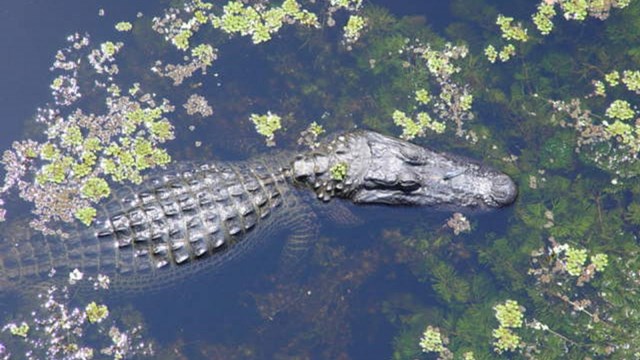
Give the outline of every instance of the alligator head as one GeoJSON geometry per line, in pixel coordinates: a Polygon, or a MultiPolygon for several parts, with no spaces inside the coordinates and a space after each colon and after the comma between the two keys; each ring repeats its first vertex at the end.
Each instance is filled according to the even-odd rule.
{"type": "Polygon", "coordinates": [[[371,131],[357,130],[340,135],[320,145],[314,150],[299,156],[292,163],[291,174],[295,181],[312,188],[320,199],[328,201],[333,197],[347,198],[355,203],[418,206],[433,206],[486,209],[503,207],[513,203],[517,195],[517,187],[510,177],[496,170],[465,158],[449,154],[436,152],[402,140],[385,136],[371,131]]]}

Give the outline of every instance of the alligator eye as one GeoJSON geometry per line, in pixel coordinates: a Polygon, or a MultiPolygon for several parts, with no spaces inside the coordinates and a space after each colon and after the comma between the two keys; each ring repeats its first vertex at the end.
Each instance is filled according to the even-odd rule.
{"type": "Polygon", "coordinates": [[[412,166],[423,166],[427,163],[421,159],[417,158],[409,158],[405,160],[405,163],[412,166]]]}
{"type": "Polygon", "coordinates": [[[379,178],[367,178],[364,183],[364,187],[367,189],[390,189],[397,188],[400,186],[397,180],[387,180],[379,178]]]}
{"type": "Polygon", "coordinates": [[[413,151],[407,151],[410,149],[400,149],[400,153],[403,157],[402,161],[407,164],[409,165],[416,166],[422,166],[426,164],[426,161],[418,154],[413,151]]]}
{"type": "Polygon", "coordinates": [[[385,188],[390,186],[390,183],[381,179],[375,178],[366,178],[364,183],[364,187],[367,189],[376,189],[385,188]]]}
{"type": "Polygon", "coordinates": [[[403,191],[414,191],[420,188],[420,184],[416,181],[410,180],[406,180],[398,182],[403,191]]]}

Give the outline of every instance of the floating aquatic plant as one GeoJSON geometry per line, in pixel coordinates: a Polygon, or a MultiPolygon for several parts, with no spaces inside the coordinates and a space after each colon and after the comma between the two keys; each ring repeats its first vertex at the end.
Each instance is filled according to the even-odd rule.
{"type": "Polygon", "coordinates": [[[4,344],[0,354],[1,358],[42,359],[91,359],[102,355],[114,359],[121,359],[137,357],[152,357],[154,353],[153,346],[144,339],[142,324],[129,324],[126,329],[122,329],[121,319],[114,318],[106,305],[91,301],[84,305],[74,305],[73,296],[80,286],[104,289],[109,284],[103,275],[96,277],[85,277],[76,269],[70,277],[74,284],[60,286],[52,285],[37,297],[36,307],[28,312],[29,316],[21,320],[21,315],[15,315],[16,319],[3,326],[0,338],[4,344]],[[6,334],[13,336],[7,338],[6,334]]]}
{"type": "Polygon", "coordinates": [[[52,223],[59,220],[69,222],[77,218],[89,225],[96,213],[92,208],[94,203],[110,194],[108,180],[140,182],[142,178],[141,171],[166,164],[171,160],[168,153],[158,145],[173,138],[173,127],[163,115],[174,109],[165,99],[159,105],[150,94],[133,91],[134,95],[122,95],[117,91],[106,91],[115,87],[115,77],[118,72],[114,57],[124,45],[120,43],[104,42],[96,49],[88,49],[90,42],[88,36],[74,35],[69,38],[70,46],[58,52],[52,69],[63,74],[56,77],[52,86],[55,102],[39,111],[37,121],[45,125],[46,140],[40,142],[29,140],[14,143],[13,150],[6,151],[2,157],[6,171],[3,193],[17,186],[21,197],[35,205],[33,212],[37,217],[31,223],[32,227],[48,233],[59,232],[52,223]],[[95,77],[105,82],[94,89],[89,88],[83,91],[103,93],[106,99],[106,112],[102,114],[87,113],[81,108],[72,108],[82,96],[82,91],[77,84],[80,76],[95,77]],[[90,52],[87,58],[94,74],[80,74],[79,69],[84,60],[84,48],[90,52]],[[36,182],[28,180],[33,176],[36,182]]]}

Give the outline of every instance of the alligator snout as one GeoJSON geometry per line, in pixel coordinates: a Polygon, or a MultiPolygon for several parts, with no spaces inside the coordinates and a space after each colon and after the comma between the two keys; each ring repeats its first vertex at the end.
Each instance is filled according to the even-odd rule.
{"type": "Polygon", "coordinates": [[[513,180],[508,176],[504,174],[498,174],[493,180],[491,192],[491,198],[497,203],[499,207],[507,206],[513,203],[517,197],[518,193],[517,187],[513,180]]]}

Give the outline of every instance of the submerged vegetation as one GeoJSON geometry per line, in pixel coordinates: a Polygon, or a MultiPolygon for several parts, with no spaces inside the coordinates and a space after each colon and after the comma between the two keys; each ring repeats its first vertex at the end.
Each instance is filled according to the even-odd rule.
{"type": "Polygon", "coordinates": [[[4,345],[0,348],[0,359],[92,359],[96,358],[127,359],[138,357],[149,357],[154,355],[153,344],[144,341],[145,335],[142,326],[132,313],[115,317],[111,315],[106,305],[90,302],[85,305],[76,307],[69,303],[80,287],[94,288],[96,292],[108,289],[109,279],[103,276],[83,278],[83,274],[77,271],[69,279],[69,283],[50,287],[37,295],[37,307],[29,313],[14,315],[2,329],[0,336],[4,345]]]}
{"type": "MultiPolygon", "coordinates": [[[[54,101],[38,110],[36,122],[44,129],[45,138],[18,141],[3,155],[5,174],[4,194],[16,188],[22,198],[34,204],[32,226],[47,233],[61,232],[58,221],[92,223],[98,202],[109,196],[115,183],[142,182],[146,171],[170,163],[169,140],[186,137],[177,129],[199,127],[240,139],[244,128],[259,134],[272,146],[276,137],[289,144],[302,131],[302,143],[312,147],[320,133],[362,126],[420,142],[432,142],[466,151],[508,172],[519,181],[520,197],[516,205],[491,219],[473,214],[401,225],[378,233],[362,231],[383,240],[365,249],[350,249],[342,239],[321,238],[308,265],[323,269],[292,291],[285,283],[266,293],[253,294],[263,317],[285,316],[290,322],[268,322],[243,344],[214,344],[199,350],[202,356],[257,359],[264,355],[255,349],[278,337],[272,358],[302,358],[317,354],[327,358],[347,358],[354,339],[363,338],[350,320],[379,313],[394,328],[393,342],[386,335],[372,334],[373,339],[389,344],[393,359],[595,358],[600,357],[631,359],[640,357],[640,248],[636,234],[640,225],[640,163],[640,99],[640,1],[517,1],[499,6],[486,1],[455,0],[446,6],[452,21],[438,27],[422,16],[397,17],[384,8],[359,1],[177,1],[154,19],[115,23],[113,39],[96,43],[87,35],[71,35],[68,47],[55,54],[51,87],[54,101]],[[224,76],[236,46],[251,50],[269,79],[251,78],[249,87],[224,76]],[[362,301],[356,292],[405,276],[417,281],[418,291],[380,292],[362,301]],[[125,55],[133,40],[143,36],[152,57],[139,66],[125,55]]],[[[141,328],[107,328],[113,311],[98,299],[69,308],[70,297],[67,288],[53,288],[34,317],[16,315],[7,321],[5,346],[34,347],[40,352],[57,351],[56,358],[93,358],[101,352],[114,358],[151,351],[146,342],[136,345],[141,328]],[[91,331],[95,337],[108,335],[113,342],[100,348],[82,344],[81,338],[91,331]],[[72,330],[55,338],[47,329],[62,318],[68,319],[72,330]]],[[[331,178],[341,182],[350,174],[346,164],[331,164],[331,178]]],[[[351,218],[343,209],[335,208],[332,217],[351,218]]],[[[170,353],[179,354],[186,345],[175,344],[170,353]]]]}

